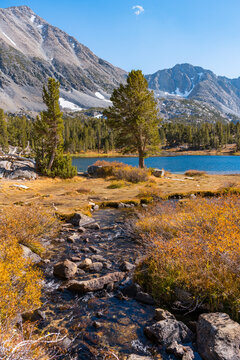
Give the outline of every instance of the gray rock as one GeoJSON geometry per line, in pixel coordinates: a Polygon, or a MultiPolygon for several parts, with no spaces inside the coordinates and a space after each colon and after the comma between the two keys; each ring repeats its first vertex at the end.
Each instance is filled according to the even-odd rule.
{"type": "Polygon", "coordinates": [[[120,269],[121,271],[125,271],[127,272],[133,270],[135,267],[136,266],[126,261],[122,261],[124,262],[120,265],[120,269]]]}
{"type": "Polygon", "coordinates": [[[86,232],[86,229],[82,226],[81,226],[78,228],[78,232],[82,233],[86,232]]]}
{"type": "Polygon", "coordinates": [[[191,360],[195,358],[193,351],[189,346],[182,346],[184,345],[178,344],[175,340],[172,344],[167,347],[166,351],[169,353],[173,354],[178,358],[179,358],[183,360],[191,360]]]}
{"type": "Polygon", "coordinates": [[[70,220],[69,220],[72,225],[80,227],[85,227],[87,225],[94,223],[95,221],[94,219],[90,217],[79,212],[80,213],[75,213],[70,220]]]}
{"type": "Polygon", "coordinates": [[[23,257],[26,259],[31,261],[32,263],[37,264],[41,262],[42,261],[41,257],[32,251],[31,249],[24,245],[20,245],[23,251],[23,257]]]}
{"type": "Polygon", "coordinates": [[[86,224],[85,227],[89,228],[87,229],[95,230],[99,230],[100,229],[100,225],[99,224],[95,222],[94,224],[94,222],[92,223],[86,224]]]}
{"type": "Polygon", "coordinates": [[[100,322],[96,321],[94,321],[92,325],[94,326],[92,327],[98,328],[96,329],[101,328],[101,326],[102,326],[100,322]]]}
{"type": "Polygon", "coordinates": [[[193,334],[189,328],[183,323],[179,321],[172,319],[167,319],[158,322],[151,326],[145,328],[144,331],[145,335],[150,339],[155,341],[160,344],[164,346],[168,346],[175,341],[179,343],[187,343],[191,342],[193,338],[193,334]]]}
{"type": "Polygon", "coordinates": [[[223,313],[209,313],[209,314],[201,314],[197,323],[197,342],[198,350],[201,356],[206,360],[240,360],[240,324],[231,320],[227,314],[223,313]]]}
{"type": "Polygon", "coordinates": [[[93,246],[89,246],[89,248],[93,253],[98,254],[101,252],[99,249],[93,246]]]}
{"type": "Polygon", "coordinates": [[[92,260],[88,258],[87,258],[81,262],[78,266],[80,269],[87,269],[91,268],[92,264],[92,260]]]}
{"type": "Polygon", "coordinates": [[[108,261],[101,255],[92,255],[91,257],[92,261],[103,262],[108,261]]]}
{"type": "Polygon", "coordinates": [[[175,319],[175,316],[168,311],[160,308],[157,308],[155,311],[155,319],[158,321],[169,319],[175,319]]]}
{"type": "Polygon", "coordinates": [[[126,296],[131,297],[129,298],[134,298],[137,294],[141,292],[141,288],[140,285],[139,285],[135,283],[129,283],[131,284],[127,284],[122,290],[123,295],[126,296]]]}
{"type": "Polygon", "coordinates": [[[90,271],[93,272],[100,272],[103,268],[103,263],[99,262],[94,262],[96,263],[92,263],[92,264],[89,268],[90,271]]]}
{"type": "Polygon", "coordinates": [[[126,273],[119,272],[115,272],[110,274],[103,276],[99,278],[89,280],[81,281],[72,280],[67,284],[67,288],[68,290],[84,294],[84,293],[101,290],[108,284],[113,282],[117,282],[121,281],[124,277],[126,273]]]}
{"type": "Polygon", "coordinates": [[[150,305],[153,305],[155,303],[154,300],[151,295],[148,294],[141,291],[137,293],[135,299],[139,302],[150,305]]]}
{"type": "Polygon", "coordinates": [[[65,260],[63,261],[58,263],[54,265],[53,273],[54,275],[55,276],[62,279],[69,279],[73,277],[76,273],[78,268],[76,264],[73,262],[69,260],[65,260]]]}
{"type": "Polygon", "coordinates": [[[27,321],[34,322],[39,321],[46,320],[46,316],[45,312],[40,310],[41,309],[35,309],[37,310],[29,311],[25,312],[21,314],[23,322],[27,321]]]}
{"type": "Polygon", "coordinates": [[[160,170],[160,169],[155,168],[152,173],[153,176],[162,178],[163,176],[164,178],[165,173],[164,169],[160,170]]]}

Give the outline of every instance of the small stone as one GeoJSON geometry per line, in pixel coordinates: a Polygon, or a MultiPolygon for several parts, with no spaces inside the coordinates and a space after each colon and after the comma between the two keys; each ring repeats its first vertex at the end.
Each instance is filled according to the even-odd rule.
{"type": "Polygon", "coordinates": [[[70,346],[72,343],[71,339],[67,337],[65,338],[64,338],[60,344],[60,345],[64,350],[68,350],[70,346]]]}
{"type": "Polygon", "coordinates": [[[92,261],[103,262],[108,261],[101,255],[92,255],[91,257],[92,261]]]}
{"type": "Polygon", "coordinates": [[[120,209],[125,208],[125,204],[120,202],[118,205],[119,210],[120,209]]]}
{"type": "Polygon", "coordinates": [[[79,268],[77,271],[78,275],[85,275],[85,271],[84,270],[79,268]]]}
{"type": "Polygon", "coordinates": [[[89,229],[94,230],[99,230],[100,229],[100,225],[97,223],[90,223],[92,224],[88,224],[85,226],[89,229]]]}
{"type": "Polygon", "coordinates": [[[129,298],[134,298],[137,294],[141,292],[141,288],[140,285],[131,282],[131,283],[126,285],[122,290],[122,293],[126,296],[131,297],[129,298]]]}
{"type": "Polygon", "coordinates": [[[90,239],[87,238],[83,239],[83,241],[84,243],[88,243],[90,241],[88,240],[90,239]]]}
{"type": "Polygon", "coordinates": [[[78,236],[74,235],[72,235],[68,237],[67,240],[69,243],[75,243],[76,239],[77,241],[78,236]]]}
{"type": "Polygon", "coordinates": [[[100,210],[99,209],[99,205],[96,205],[93,207],[94,211],[100,210]]]}
{"type": "Polygon", "coordinates": [[[133,270],[135,267],[136,266],[126,261],[122,261],[124,262],[120,265],[120,270],[123,271],[127,271],[125,272],[133,270]]]}
{"type": "Polygon", "coordinates": [[[90,271],[95,272],[100,272],[102,270],[103,266],[104,265],[100,262],[96,262],[92,264],[89,268],[90,271]]]}
{"type": "Polygon", "coordinates": [[[168,311],[160,308],[157,308],[155,311],[155,318],[157,321],[169,319],[175,319],[175,316],[168,311]]]}
{"type": "Polygon", "coordinates": [[[77,271],[77,265],[73,262],[69,260],[65,260],[63,261],[58,263],[54,265],[54,267],[53,272],[54,276],[64,279],[68,279],[73,278],[77,271]]]}
{"type": "Polygon", "coordinates": [[[108,292],[112,292],[114,289],[114,283],[113,282],[108,284],[107,283],[106,289],[108,292]]]}
{"type": "Polygon", "coordinates": [[[111,269],[112,267],[112,266],[111,262],[108,261],[103,263],[103,267],[106,269],[111,269]]]}
{"type": "Polygon", "coordinates": [[[93,322],[93,327],[98,328],[96,329],[101,328],[101,326],[102,326],[100,322],[96,321],[93,322]]]}
{"type": "Polygon", "coordinates": [[[26,312],[25,312],[21,314],[23,322],[28,321],[34,322],[39,321],[46,320],[46,316],[45,312],[40,310],[41,309],[35,309],[37,310],[26,312]]]}
{"type": "Polygon", "coordinates": [[[88,258],[87,258],[81,262],[78,266],[80,269],[86,269],[91,267],[92,265],[92,260],[88,258]]]}
{"type": "Polygon", "coordinates": [[[83,227],[81,225],[78,229],[78,230],[79,233],[83,233],[87,230],[83,227]]]}
{"type": "Polygon", "coordinates": [[[73,256],[72,258],[71,256],[71,261],[76,262],[80,262],[81,260],[81,258],[79,257],[73,256]]]}
{"type": "Polygon", "coordinates": [[[137,301],[145,304],[152,305],[155,303],[154,300],[151,295],[148,294],[143,292],[138,292],[135,298],[137,301]]]}
{"type": "Polygon", "coordinates": [[[178,358],[182,359],[183,360],[191,360],[195,358],[193,351],[189,346],[184,346],[180,344],[175,341],[174,341],[167,347],[166,351],[169,353],[173,354],[178,358]]]}
{"type": "Polygon", "coordinates": [[[93,246],[89,246],[89,248],[93,253],[97,254],[101,252],[100,250],[93,246]]]}

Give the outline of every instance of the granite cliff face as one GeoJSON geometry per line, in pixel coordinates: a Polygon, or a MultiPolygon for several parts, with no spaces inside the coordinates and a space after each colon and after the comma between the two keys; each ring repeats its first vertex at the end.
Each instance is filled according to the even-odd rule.
{"type": "Polygon", "coordinates": [[[183,98],[196,100],[208,103],[210,105],[221,112],[226,114],[230,113],[231,114],[240,115],[240,78],[234,79],[229,79],[225,77],[215,75],[212,71],[188,64],[180,64],[182,65],[177,65],[170,69],[161,70],[151,75],[146,75],[150,88],[153,89],[158,97],[170,98],[183,98]]]}
{"type": "Polygon", "coordinates": [[[85,108],[93,106],[108,106],[112,90],[126,80],[126,72],[114,66],[93,54],[88,48],[81,44],[73,37],[48,23],[37,15],[28,6],[19,6],[0,10],[0,106],[6,110],[11,111],[27,110],[38,111],[43,108],[41,97],[42,86],[51,75],[61,82],[61,96],[60,103],[63,108],[76,109],[85,108]]]}

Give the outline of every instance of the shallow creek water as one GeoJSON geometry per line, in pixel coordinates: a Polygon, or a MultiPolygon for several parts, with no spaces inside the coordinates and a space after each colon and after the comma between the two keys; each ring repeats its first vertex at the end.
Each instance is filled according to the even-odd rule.
{"type": "Polygon", "coordinates": [[[43,309],[46,314],[46,320],[42,326],[49,331],[55,332],[66,329],[69,338],[73,340],[71,345],[61,359],[117,359],[127,359],[128,355],[133,353],[141,355],[150,356],[154,359],[161,358],[156,348],[146,338],[143,333],[144,328],[154,315],[155,307],[142,304],[132,299],[121,299],[118,287],[110,290],[104,290],[80,296],[66,290],[62,291],[60,287],[64,286],[64,281],[56,279],[52,273],[53,266],[56,262],[76,256],[82,259],[89,258],[95,254],[88,248],[94,246],[107,261],[106,265],[100,273],[88,273],[76,276],[75,280],[83,280],[96,277],[119,270],[122,261],[126,260],[133,263],[141,256],[142,247],[126,234],[124,227],[126,219],[131,213],[112,210],[101,210],[93,214],[95,220],[101,225],[99,230],[88,230],[79,236],[75,243],[67,243],[66,238],[73,233],[70,228],[63,230],[59,238],[50,245],[49,254],[50,263],[44,265],[44,272],[46,277],[43,298],[43,309]],[[98,323],[96,327],[94,321],[98,323]]]}

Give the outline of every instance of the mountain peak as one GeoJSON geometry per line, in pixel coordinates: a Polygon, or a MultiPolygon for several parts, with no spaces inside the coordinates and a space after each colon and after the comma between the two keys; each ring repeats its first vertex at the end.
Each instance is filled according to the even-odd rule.
{"type": "Polygon", "coordinates": [[[109,105],[109,99],[113,89],[125,81],[126,72],[99,58],[73,37],[58,28],[51,25],[32,11],[30,7],[25,5],[0,9],[0,106],[6,110],[15,112],[21,109],[36,111],[43,110],[41,95],[43,85],[49,77],[53,77],[60,81],[61,105],[69,109],[76,109],[92,107],[105,107],[109,105]]]}

